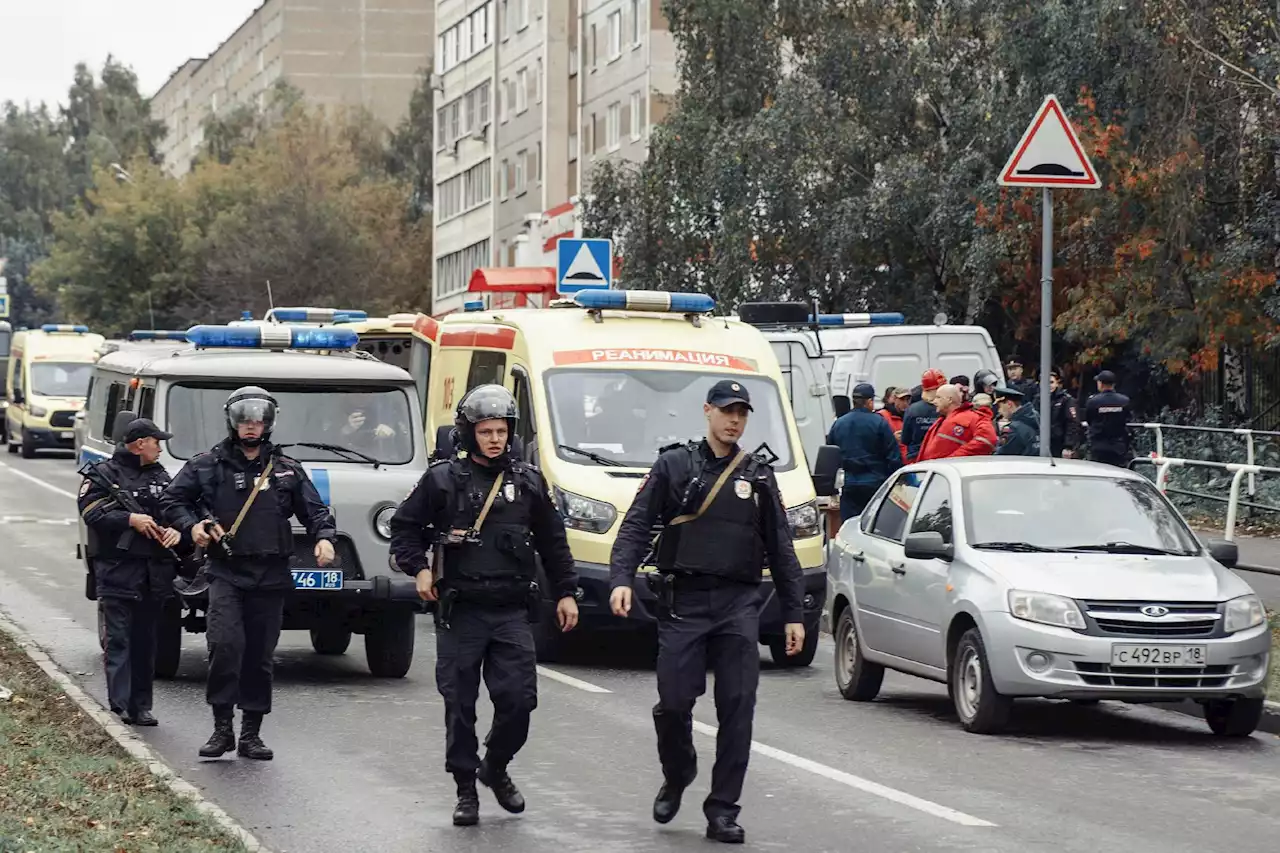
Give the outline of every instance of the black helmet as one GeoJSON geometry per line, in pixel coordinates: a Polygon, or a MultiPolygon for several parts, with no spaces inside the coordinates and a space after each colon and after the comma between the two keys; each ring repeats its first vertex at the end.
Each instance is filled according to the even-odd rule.
{"type": "Polygon", "coordinates": [[[229,397],[224,407],[228,431],[233,441],[239,441],[249,447],[253,447],[268,439],[273,428],[278,408],[278,404],[275,398],[263,388],[256,386],[247,386],[234,391],[229,397]],[[240,440],[237,428],[240,423],[261,422],[265,425],[263,435],[260,439],[240,440]]]}
{"type": "Polygon", "coordinates": [[[466,393],[457,406],[455,421],[458,435],[464,448],[470,452],[477,452],[479,448],[474,439],[474,426],[482,421],[496,419],[503,419],[507,421],[510,436],[514,436],[518,417],[517,404],[512,394],[503,386],[494,384],[480,385],[466,393]]]}
{"type": "Polygon", "coordinates": [[[990,393],[995,386],[999,384],[999,377],[995,372],[989,369],[981,369],[975,373],[973,379],[974,389],[974,393],[990,393]]]}

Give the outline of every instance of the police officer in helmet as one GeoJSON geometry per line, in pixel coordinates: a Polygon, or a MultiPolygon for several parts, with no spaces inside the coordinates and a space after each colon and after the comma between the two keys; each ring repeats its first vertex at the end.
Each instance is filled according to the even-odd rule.
{"type": "Polygon", "coordinates": [[[209,452],[197,455],[187,463],[166,491],[164,502],[169,518],[210,554],[207,629],[210,657],[206,693],[215,721],[214,733],[198,752],[202,757],[215,758],[235,749],[243,757],[267,761],[274,757],[259,735],[264,716],[271,711],[273,656],[282,625],[285,594],[293,585],[290,563],[294,548],[290,517],[297,517],[315,542],[314,556],[320,568],[334,562],[335,522],[302,465],[269,442],[277,414],[277,401],[263,388],[249,385],[232,393],[224,406],[228,437],[209,452]],[[242,710],[242,726],[238,746],[233,727],[234,706],[242,710]]]}
{"type": "Polygon", "coordinates": [[[556,604],[555,617],[562,633],[573,629],[578,622],[577,578],[562,519],[553,504],[547,484],[538,470],[511,455],[518,408],[510,392],[500,385],[481,385],[467,393],[456,408],[456,434],[463,452],[432,464],[391,520],[393,558],[402,571],[415,576],[421,598],[436,602],[437,687],[445,702],[446,745],[445,768],[456,780],[458,798],[452,821],[457,826],[475,825],[480,817],[476,780],[492,789],[499,805],[510,813],[524,812],[525,801],[506,770],[527,739],[531,713],[537,705],[536,651],[530,620],[542,618],[543,593],[537,587],[537,560],[540,556],[556,604]],[[482,672],[495,710],[483,761],[479,757],[475,721],[482,672]]]}
{"type": "Polygon", "coordinates": [[[759,620],[761,571],[767,558],[782,606],[788,656],[799,653],[804,646],[803,577],[773,471],[765,461],[738,448],[752,409],[747,389],[737,381],[723,380],[711,387],[703,410],[709,426],[703,441],[665,449],[644,481],[621,525],[611,556],[611,610],[624,618],[633,606],[632,579],[650,547],[655,522],[664,525],[655,554],[663,603],[657,614],[659,647],[657,669],[659,699],[653,711],[664,782],[653,805],[653,817],[659,823],[671,822],[679,809],[683,793],[696,777],[696,753],[692,739],[692,708],[705,689],[708,663],[715,673],[715,700],[719,726],[710,793],[703,804],[708,838],[726,843],[743,843],[746,834],[736,821],[748,761],[759,672],[759,620]]]}

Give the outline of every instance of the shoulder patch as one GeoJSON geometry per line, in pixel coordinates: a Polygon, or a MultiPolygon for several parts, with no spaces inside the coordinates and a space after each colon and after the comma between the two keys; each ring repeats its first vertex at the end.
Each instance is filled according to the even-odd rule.
{"type": "Polygon", "coordinates": [[[965,431],[965,426],[957,424],[953,427],[952,431],[955,436],[962,436],[965,431]]]}
{"type": "Polygon", "coordinates": [[[79,490],[79,496],[81,497],[85,496],[91,487],[91,482],[87,479],[83,481],[81,486],[79,490]]]}
{"type": "Polygon", "coordinates": [[[650,479],[651,474],[645,474],[640,481],[640,482],[636,490],[638,494],[647,484],[650,479]]]}

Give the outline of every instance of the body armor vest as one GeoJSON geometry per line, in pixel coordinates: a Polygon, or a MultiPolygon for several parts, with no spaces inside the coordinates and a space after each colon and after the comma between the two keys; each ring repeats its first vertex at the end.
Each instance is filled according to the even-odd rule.
{"type": "MultiPolygon", "coordinates": [[[[527,482],[519,465],[513,465],[502,472],[502,484],[476,536],[456,544],[445,545],[442,579],[449,587],[458,590],[460,598],[512,603],[524,601],[537,574],[536,554],[531,527],[530,495],[527,482]]],[[[468,530],[475,524],[492,483],[488,481],[477,482],[468,469],[471,463],[459,459],[452,465],[456,497],[451,529],[468,530]]]]}
{"type": "MultiPolygon", "coordinates": [[[[752,583],[759,582],[764,561],[764,543],[760,528],[760,499],[755,482],[759,461],[749,456],[731,476],[707,509],[700,517],[681,525],[667,525],[660,539],[657,562],[660,571],[681,574],[717,576],[727,580],[752,583]]],[[[704,464],[699,450],[694,449],[694,477],[701,480],[704,464]]],[[[707,483],[692,502],[686,502],[686,506],[698,507],[711,483],[707,483]]]]}

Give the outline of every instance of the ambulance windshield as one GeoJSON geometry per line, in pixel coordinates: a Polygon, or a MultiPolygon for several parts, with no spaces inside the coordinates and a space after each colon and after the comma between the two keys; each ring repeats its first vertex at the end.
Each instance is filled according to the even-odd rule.
{"type": "MultiPolygon", "coordinates": [[[[613,370],[592,369],[551,371],[546,380],[554,443],[587,451],[627,467],[650,468],[656,459],[660,448],[670,444],[701,439],[707,434],[703,407],[708,392],[714,383],[727,377],[747,388],[754,410],[739,446],[748,451],[755,451],[763,441],[778,458],[774,470],[791,470],[795,463],[778,386],[770,379],[737,375],[728,376],[679,370],[613,370]]],[[[561,449],[557,454],[568,462],[590,465],[598,464],[585,455],[561,449]]]]}
{"type": "Polygon", "coordinates": [[[37,362],[30,367],[30,392],[34,395],[45,397],[82,398],[86,396],[94,365],[87,363],[65,363],[37,362]]]}

